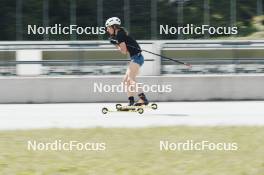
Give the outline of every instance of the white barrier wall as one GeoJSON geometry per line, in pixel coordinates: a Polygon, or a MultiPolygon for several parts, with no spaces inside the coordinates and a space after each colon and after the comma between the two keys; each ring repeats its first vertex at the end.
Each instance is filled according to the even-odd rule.
{"type": "MultiPolygon", "coordinates": [[[[141,69],[140,75],[160,75],[160,70],[161,62],[160,57],[147,52],[144,52],[143,50],[142,55],[143,55],[145,60],[154,60],[152,61],[145,61],[141,69]]],[[[157,41],[156,43],[142,44],[140,44],[141,48],[141,49],[149,51],[157,54],[161,54],[161,48],[159,43],[157,41]]]]}
{"type": "MultiPolygon", "coordinates": [[[[22,76],[37,76],[42,74],[41,65],[42,64],[18,64],[17,67],[17,75],[22,76]]],[[[20,50],[16,51],[16,60],[19,61],[41,61],[42,59],[42,51],[40,50],[20,50]]]]}
{"type": "MultiPolygon", "coordinates": [[[[90,76],[88,77],[52,77],[35,77],[18,77],[0,78],[0,103],[56,103],[63,102],[67,103],[78,102],[122,102],[127,100],[125,93],[105,93],[94,92],[94,83],[101,83],[104,85],[118,85],[122,79],[122,76],[90,76]]],[[[185,75],[177,76],[150,76],[140,77],[138,81],[150,85],[171,85],[172,91],[168,93],[146,93],[151,101],[174,101],[213,100],[264,100],[264,93],[263,89],[264,85],[264,75],[185,75]]]]}

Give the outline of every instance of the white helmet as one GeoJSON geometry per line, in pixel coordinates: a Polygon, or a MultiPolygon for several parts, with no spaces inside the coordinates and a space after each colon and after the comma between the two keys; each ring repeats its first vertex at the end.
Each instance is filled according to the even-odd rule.
{"type": "Polygon", "coordinates": [[[112,17],[108,19],[107,18],[105,25],[107,27],[117,24],[115,25],[121,25],[121,20],[117,17],[112,17]]]}

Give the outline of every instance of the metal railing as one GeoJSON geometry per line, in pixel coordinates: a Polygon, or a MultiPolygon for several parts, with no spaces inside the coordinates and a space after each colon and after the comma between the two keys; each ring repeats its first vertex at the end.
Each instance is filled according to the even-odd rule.
{"type": "MultiPolygon", "coordinates": [[[[166,60],[161,60],[161,74],[186,74],[199,73],[203,74],[220,73],[264,73],[264,40],[231,41],[223,40],[195,40],[189,41],[150,40],[146,41],[140,41],[140,44],[155,44],[159,46],[161,53],[179,60],[193,64],[193,69],[188,69],[185,67],[166,60]],[[220,53],[228,52],[230,57],[224,55],[214,54],[217,50],[220,53]],[[208,54],[208,57],[199,56],[204,54],[208,54]],[[242,57],[244,53],[248,54],[244,57],[242,57]],[[189,54],[191,51],[195,55],[189,54]],[[213,57],[209,56],[213,53],[213,57]]],[[[94,57],[84,58],[82,54],[76,54],[78,56],[71,59],[56,59],[56,55],[52,59],[37,61],[18,61],[14,60],[0,61],[0,75],[16,75],[16,66],[23,64],[40,64],[43,70],[44,75],[58,74],[62,75],[67,74],[67,75],[72,74],[88,75],[121,74],[125,73],[129,59],[117,58],[100,58],[94,57]]],[[[51,51],[55,53],[58,51],[62,52],[67,51],[94,51],[95,53],[105,51],[117,51],[116,48],[107,41],[39,41],[35,42],[27,41],[21,42],[0,42],[0,52],[3,51],[32,50],[51,51]]],[[[154,59],[147,59],[144,61],[149,62],[154,61],[154,59]]],[[[160,50],[156,50],[157,54],[160,50]]]]}

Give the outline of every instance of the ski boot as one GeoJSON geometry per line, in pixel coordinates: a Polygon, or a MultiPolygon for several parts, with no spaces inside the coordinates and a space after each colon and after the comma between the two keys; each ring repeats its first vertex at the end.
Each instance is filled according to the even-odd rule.
{"type": "Polygon", "coordinates": [[[133,104],[136,106],[143,106],[143,105],[147,106],[149,103],[149,102],[146,97],[144,93],[141,93],[137,96],[139,96],[139,101],[138,99],[137,103],[133,104]]]}

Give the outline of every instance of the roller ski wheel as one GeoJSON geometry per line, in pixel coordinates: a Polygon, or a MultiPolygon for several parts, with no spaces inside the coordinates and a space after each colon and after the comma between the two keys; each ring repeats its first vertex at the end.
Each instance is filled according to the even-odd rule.
{"type": "Polygon", "coordinates": [[[142,108],[138,108],[137,111],[139,114],[143,114],[144,113],[144,109],[142,108]]]}
{"type": "Polygon", "coordinates": [[[103,114],[107,114],[109,111],[105,106],[103,109],[102,107],[102,112],[103,114]]]}
{"type": "Polygon", "coordinates": [[[122,108],[122,105],[120,104],[116,104],[116,108],[117,110],[122,108]]]}
{"type": "Polygon", "coordinates": [[[152,102],[151,107],[154,111],[155,110],[158,108],[157,104],[153,103],[152,102]]]}

